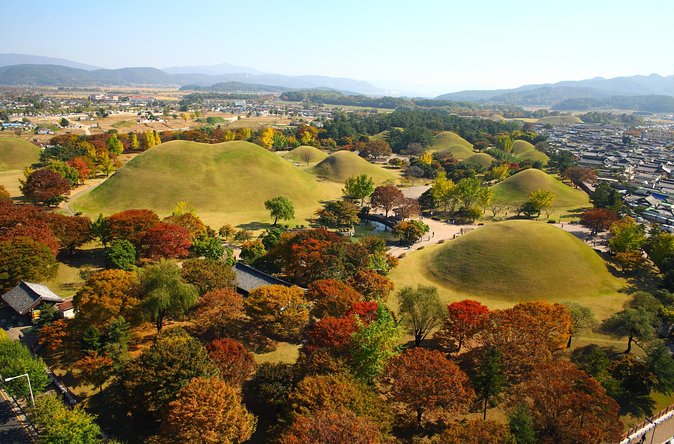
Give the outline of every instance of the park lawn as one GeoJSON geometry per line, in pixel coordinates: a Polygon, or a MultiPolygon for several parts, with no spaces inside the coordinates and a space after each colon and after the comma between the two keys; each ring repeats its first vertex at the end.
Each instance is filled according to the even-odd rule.
{"type": "Polygon", "coordinates": [[[95,272],[102,270],[105,266],[105,258],[104,249],[99,242],[89,242],[75,252],[72,256],[65,253],[60,253],[57,258],[59,262],[59,268],[56,277],[42,283],[48,286],[53,292],[62,297],[66,298],[74,295],[84,283],[87,277],[95,272]]]}
{"type": "Polygon", "coordinates": [[[258,364],[267,363],[285,363],[292,364],[296,362],[299,356],[300,345],[283,342],[277,342],[277,348],[273,351],[265,353],[254,353],[255,360],[258,364]]]}

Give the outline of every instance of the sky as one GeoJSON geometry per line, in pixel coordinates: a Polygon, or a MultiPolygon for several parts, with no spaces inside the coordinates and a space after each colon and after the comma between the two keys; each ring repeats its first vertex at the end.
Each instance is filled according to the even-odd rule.
{"type": "Polygon", "coordinates": [[[385,89],[437,94],[467,89],[511,88],[526,84],[652,73],[671,75],[674,71],[674,0],[534,0],[467,0],[385,0],[190,0],[4,0],[0,53],[19,53],[65,58],[102,67],[211,65],[225,62],[266,72],[293,75],[325,75],[366,80],[385,89]]]}

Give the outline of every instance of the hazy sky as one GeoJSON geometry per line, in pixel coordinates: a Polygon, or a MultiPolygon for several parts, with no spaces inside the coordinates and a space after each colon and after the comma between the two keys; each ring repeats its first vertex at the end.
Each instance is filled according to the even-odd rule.
{"type": "Polygon", "coordinates": [[[387,88],[422,90],[441,93],[463,89],[515,87],[523,84],[653,73],[671,75],[674,69],[674,1],[668,0],[543,0],[527,1],[509,0],[429,1],[312,0],[163,1],[147,0],[3,0],[0,51],[60,57],[104,67],[143,66],[205,65],[226,62],[281,74],[318,74],[362,79],[387,88]]]}

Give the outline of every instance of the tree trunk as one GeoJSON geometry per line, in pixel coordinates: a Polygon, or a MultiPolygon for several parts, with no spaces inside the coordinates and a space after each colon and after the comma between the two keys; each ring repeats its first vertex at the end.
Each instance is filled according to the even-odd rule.
{"type": "Polygon", "coordinates": [[[633,336],[629,336],[628,339],[628,345],[626,351],[623,353],[628,354],[630,354],[631,353],[632,343],[634,339],[633,340],[633,336]]]}
{"type": "Polygon", "coordinates": [[[573,335],[570,335],[567,343],[567,347],[566,347],[567,349],[571,347],[572,343],[572,341],[573,335]]]}
{"type": "Polygon", "coordinates": [[[417,428],[420,429],[421,429],[422,421],[422,413],[423,413],[421,409],[417,409],[417,428]]]}
{"type": "Polygon", "coordinates": [[[274,223],[273,221],[273,226],[276,226],[277,224],[278,216],[275,216],[274,223]]]}
{"type": "Polygon", "coordinates": [[[156,324],[157,332],[159,333],[163,327],[163,315],[158,315],[156,320],[156,324]]]}
{"type": "Polygon", "coordinates": [[[488,403],[488,398],[486,395],[484,399],[483,412],[483,420],[486,420],[487,411],[488,403]]]}

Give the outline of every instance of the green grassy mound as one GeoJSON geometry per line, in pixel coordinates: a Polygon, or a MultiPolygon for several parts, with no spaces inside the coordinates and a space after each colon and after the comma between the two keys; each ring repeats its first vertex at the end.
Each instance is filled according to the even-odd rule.
{"type": "Polygon", "coordinates": [[[516,140],[513,145],[512,153],[521,161],[528,160],[534,162],[541,162],[544,166],[549,162],[549,157],[544,153],[536,149],[535,146],[528,142],[523,140],[516,140]]]}
{"type": "Polygon", "coordinates": [[[490,167],[494,160],[493,157],[485,153],[476,153],[467,158],[459,163],[473,168],[477,171],[484,171],[490,167]]]}
{"type": "Polygon", "coordinates": [[[464,160],[475,154],[472,144],[454,132],[449,131],[445,131],[435,135],[433,144],[428,148],[432,152],[437,152],[442,151],[451,153],[454,158],[460,161],[464,160]]]}
{"type": "Polygon", "coordinates": [[[520,204],[528,201],[530,193],[535,190],[546,190],[553,191],[556,195],[553,206],[559,208],[577,208],[589,205],[589,197],[583,192],[566,185],[560,181],[540,170],[531,168],[520,172],[493,187],[495,201],[513,205],[520,204]]]}
{"type": "Polygon", "coordinates": [[[579,117],[575,116],[567,115],[561,116],[551,116],[545,117],[538,119],[537,123],[545,124],[558,125],[564,126],[565,125],[573,125],[583,123],[579,117]]]}
{"type": "Polygon", "coordinates": [[[12,137],[10,138],[0,138],[0,171],[16,169],[22,169],[38,162],[41,149],[27,140],[12,137]]]}
{"type": "Polygon", "coordinates": [[[302,163],[315,163],[319,162],[328,157],[328,154],[321,150],[317,148],[310,146],[300,146],[290,151],[284,155],[285,158],[295,162],[302,163]]]}
{"type": "Polygon", "coordinates": [[[219,228],[224,222],[235,223],[270,220],[263,201],[278,195],[288,196],[294,203],[297,219],[308,217],[320,207],[319,201],[339,196],[339,187],[318,183],[314,177],[276,155],[255,144],[239,141],[211,145],[186,141],[171,141],[147,151],[132,160],[99,186],[71,203],[71,207],[94,216],[99,213],[108,214],[127,209],[138,208],[150,208],[163,215],[172,211],[178,201],[188,201],[205,221],[219,228]]]}
{"type": "Polygon", "coordinates": [[[524,140],[516,140],[513,144],[512,150],[512,154],[516,156],[530,151],[535,150],[535,146],[529,142],[524,140]]]}
{"type": "Polygon", "coordinates": [[[483,226],[439,247],[428,260],[428,268],[432,279],[456,291],[470,295],[506,298],[516,302],[520,300],[595,295],[615,291],[616,281],[609,272],[602,258],[587,245],[571,234],[545,223],[530,221],[509,221],[483,226]]]}
{"type": "Polygon", "coordinates": [[[397,176],[391,172],[371,163],[354,153],[349,151],[337,151],[323,160],[310,170],[311,172],[334,182],[342,183],[351,176],[365,174],[373,178],[376,184],[380,184],[389,180],[396,180],[397,176]]]}

